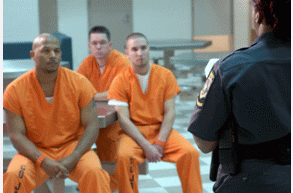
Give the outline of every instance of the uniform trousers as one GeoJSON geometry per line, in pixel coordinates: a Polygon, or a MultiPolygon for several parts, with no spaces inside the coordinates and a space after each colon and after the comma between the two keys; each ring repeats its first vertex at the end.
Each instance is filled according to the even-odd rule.
{"type": "Polygon", "coordinates": [[[242,161],[240,173],[236,175],[232,175],[223,172],[221,164],[218,171],[217,180],[213,188],[215,193],[248,193],[246,192],[261,193],[267,192],[272,193],[291,193],[291,165],[280,165],[276,164],[273,160],[266,160],[251,159],[242,161]]]}
{"type": "MultiPolygon", "coordinates": [[[[182,189],[184,193],[197,193],[202,192],[202,184],[200,172],[199,161],[199,153],[183,136],[179,134],[176,130],[172,129],[165,146],[162,161],[176,163],[177,170],[181,183],[182,189]]],[[[138,193],[138,165],[145,161],[145,156],[142,148],[130,137],[123,132],[120,136],[118,151],[118,155],[117,166],[116,171],[118,179],[118,185],[119,193],[138,193]]],[[[139,130],[150,143],[153,144],[157,138],[159,133],[159,126],[144,126],[138,127],[139,130]]]]}
{"type": "MultiPolygon", "coordinates": [[[[26,157],[19,154],[16,154],[9,164],[7,171],[3,176],[3,185],[4,193],[10,193],[14,192],[23,193],[29,193],[36,188],[42,184],[49,177],[42,167],[37,167],[36,164],[26,157]]],[[[110,193],[110,179],[108,173],[102,169],[101,164],[97,155],[93,150],[90,150],[84,154],[78,162],[76,166],[69,175],[70,179],[78,183],[78,187],[81,192],[84,193],[100,192],[103,193],[110,193]]],[[[59,148],[38,148],[39,151],[46,157],[56,161],[60,159],[70,155],[74,150],[78,142],[79,141],[75,141],[65,145],[59,148]]]]}

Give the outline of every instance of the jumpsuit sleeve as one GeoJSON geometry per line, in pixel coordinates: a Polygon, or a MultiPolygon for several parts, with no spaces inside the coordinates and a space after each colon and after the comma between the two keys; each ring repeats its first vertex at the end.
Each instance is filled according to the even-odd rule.
{"type": "Polygon", "coordinates": [[[113,81],[109,89],[107,99],[114,99],[120,101],[125,102],[129,104],[129,101],[127,95],[126,90],[125,90],[127,86],[125,85],[126,81],[122,81],[124,80],[124,78],[121,73],[120,75],[116,76],[113,81]]]}
{"type": "Polygon", "coordinates": [[[91,70],[89,66],[90,62],[89,58],[88,57],[84,59],[80,65],[77,70],[77,72],[83,75],[89,79],[90,78],[89,75],[89,71],[91,70]]]}
{"type": "Polygon", "coordinates": [[[10,84],[6,89],[3,95],[3,108],[12,112],[15,114],[20,115],[22,114],[18,96],[14,86],[10,84]]]}
{"type": "Polygon", "coordinates": [[[80,86],[79,85],[80,91],[79,104],[79,108],[81,109],[85,107],[92,99],[94,96],[96,92],[95,88],[94,87],[89,81],[89,80],[84,77],[81,77],[81,81],[79,82],[80,86]]]}
{"type": "Polygon", "coordinates": [[[175,77],[172,72],[169,71],[169,73],[167,77],[167,84],[165,88],[165,93],[164,102],[165,102],[171,98],[175,95],[180,93],[180,89],[177,81],[175,77]]]}

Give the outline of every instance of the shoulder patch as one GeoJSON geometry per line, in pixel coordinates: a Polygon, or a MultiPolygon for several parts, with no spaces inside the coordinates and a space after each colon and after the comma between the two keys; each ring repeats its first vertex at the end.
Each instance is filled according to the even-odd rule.
{"type": "Polygon", "coordinates": [[[198,107],[202,107],[204,103],[204,101],[209,90],[215,78],[214,70],[211,70],[211,71],[205,83],[203,88],[197,98],[197,105],[198,107]]]}

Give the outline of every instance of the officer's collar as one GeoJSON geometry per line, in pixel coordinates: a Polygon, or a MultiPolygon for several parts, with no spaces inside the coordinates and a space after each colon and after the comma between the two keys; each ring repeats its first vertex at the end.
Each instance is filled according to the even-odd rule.
{"type": "Polygon", "coordinates": [[[253,46],[259,42],[263,41],[267,41],[271,39],[276,39],[275,36],[272,31],[268,31],[270,32],[266,32],[260,35],[251,45],[252,46],[253,46]]]}

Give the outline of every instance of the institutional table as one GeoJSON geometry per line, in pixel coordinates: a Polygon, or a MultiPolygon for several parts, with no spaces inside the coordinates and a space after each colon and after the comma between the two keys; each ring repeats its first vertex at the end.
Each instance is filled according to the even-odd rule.
{"type": "Polygon", "coordinates": [[[170,63],[170,57],[174,56],[174,52],[175,50],[192,49],[200,49],[205,48],[211,45],[212,43],[211,41],[207,40],[202,40],[182,39],[171,39],[169,40],[150,40],[148,43],[150,47],[150,50],[159,51],[164,51],[164,66],[170,69],[172,69],[173,66],[170,63]]]}

